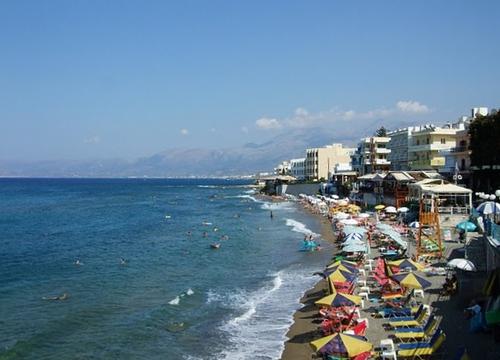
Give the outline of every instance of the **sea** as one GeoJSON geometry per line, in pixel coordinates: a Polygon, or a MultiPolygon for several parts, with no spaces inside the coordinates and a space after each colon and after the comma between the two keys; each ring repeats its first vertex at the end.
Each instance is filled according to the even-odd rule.
{"type": "Polygon", "coordinates": [[[320,279],[313,275],[329,259],[329,245],[319,237],[320,220],[306,212],[295,202],[268,202],[258,196],[248,181],[220,179],[0,179],[0,359],[280,359],[294,312],[300,307],[299,298],[320,279]],[[300,252],[301,244],[305,234],[315,234],[324,251],[300,252]],[[210,247],[215,243],[221,244],[217,250],[210,247]]]}

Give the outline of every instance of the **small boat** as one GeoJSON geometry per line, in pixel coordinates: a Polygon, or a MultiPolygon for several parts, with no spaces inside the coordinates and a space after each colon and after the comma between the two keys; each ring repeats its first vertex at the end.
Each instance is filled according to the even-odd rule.
{"type": "Polygon", "coordinates": [[[213,243],[215,244],[210,244],[210,247],[213,249],[218,249],[220,248],[220,244],[218,243],[213,243]]]}

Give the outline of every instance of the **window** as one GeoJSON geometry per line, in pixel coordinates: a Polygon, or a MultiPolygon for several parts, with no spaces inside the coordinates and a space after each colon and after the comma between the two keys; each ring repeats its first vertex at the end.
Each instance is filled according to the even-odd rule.
{"type": "Polygon", "coordinates": [[[441,138],[441,144],[446,144],[446,139],[445,138],[441,138]]]}
{"type": "Polygon", "coordinates": [[[417,138],[416,143],[417,146],[420,145],[420,142],[417,138]]]}
{"type": "Polygon", "coordinates": [[[426,144],[430,144],[430,139],[428,136],[426,139],[426,144]]]}

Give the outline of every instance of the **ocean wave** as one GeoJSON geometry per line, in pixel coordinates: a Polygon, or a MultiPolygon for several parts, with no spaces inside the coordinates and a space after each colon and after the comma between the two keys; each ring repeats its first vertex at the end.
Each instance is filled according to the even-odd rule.
{"type": "Polygon", "coordinates": [[[300,306],[299,302],[304,290],[312,286],[316,280],[304,272],[287,270],[275,273],[271,282],[254,292],[235,292],[226,295],[222,295],[211,292],[207,300],[211,302],[220,302],[224,305],[231,305],[239,314],[226,322],[219,328],[229,335],[230,346],[217,356],[218,359],[235,359],[239,360],[254,359],[274,359],[279,358],[283,350],[287,332],[293,321],[293,314],[300,306]]]}
{"type": "Polygon", "coordinates": [[[293,219],[286,219],[286,225],[292,227],[292,231],[304,234],[305,235],[312,235],[313,237],[317,237],[320,235],[313,232],[309,229],[306,226],[306,225],[300,222],[293,219]]]}
{"type": "Polygon", "coordinates": [[[275,202],[273,203],[269,202],[265,202],[261,207],[261,209],[266,210],[291,210],[292,208],[292,204],[289,202],[275,202]]]}
{"type": "Polygon", "coordinates": [[[211,188],[211,189],[215,188],[224,187],[221,185],[197,185],[198,188],[211,188]]]}
{"type": "Polygon", "coordinates": [[[168,304],[176,306],[180,304],[181,297],[182,298],[186,296],[190,296],[194,294],[194,292],[190,287],[187,291],[183,292],[179,295],[177,296],[173,299],[168,302],[168,304]]]}

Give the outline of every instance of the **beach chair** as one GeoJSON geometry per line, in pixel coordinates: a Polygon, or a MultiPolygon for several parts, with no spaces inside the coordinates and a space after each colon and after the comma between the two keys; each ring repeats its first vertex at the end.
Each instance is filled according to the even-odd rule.
{"type": "Polygon", "coordinates": [[[413,320],[417,317],[420,316],[421,312],[425,311],[425,305],[421,304],[414,313],[413,310],[409,315],[393,316],[394,319],[391,319],[391,321],[404,321],[413,320]]]}
{"type": "Polygon", "coordinates": [[[392,328],[405,327],[418,327],[422,326],[424,320],[428,313],[428,307],[426,307],[419,309],[415,315],[415,316],[409,319],[405,317],[406,318],[400,318],[390,321],[388,325],[392,328]]]}
{"type": "Polygon", "coordinates": [[[397,354],[398,357],[404,358],[409,357],[413,359],[417,358],[421,358],[430,356],[435,355],[446,338],[445,333],[438,327],[435,332],[431,338],[428,342],[421,342],[407,343],[399,344],[397,354]]]}
{"type": "Polygon", "coordinates": [[[399,340],[405,340],[412,339],[416,340],[430,337],[432,333],[438,324],[438,320],[432,314],[428,319],[424,327],[416,327],[397,329],[393,336],[399,340]]]}

